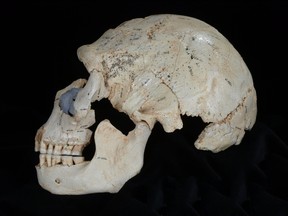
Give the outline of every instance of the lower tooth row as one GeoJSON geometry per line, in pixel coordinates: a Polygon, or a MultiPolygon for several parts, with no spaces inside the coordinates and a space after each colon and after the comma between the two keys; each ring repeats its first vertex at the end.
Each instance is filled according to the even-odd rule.
{"type": "Polygon", "coordinates": [[[49,167],[53,166],[57,164],[61,164],[63,165],[70,166],[84,162],[84,157],[82,156],[62,156],[58,155],[44,154],[40,154],[39,156],[40,162],[39,166],[43,166],[45,165],[49,167]]]}

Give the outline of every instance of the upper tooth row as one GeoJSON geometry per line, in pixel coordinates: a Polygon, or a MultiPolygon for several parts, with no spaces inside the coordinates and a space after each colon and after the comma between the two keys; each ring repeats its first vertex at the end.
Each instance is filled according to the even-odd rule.
{"type": "Polygon", "coordinates": [[[48,144],[42,143],[40,146],[40,153],[48,154],[59,155],[82,155],[82,152],[84,148],[84,145],[58,145],[48,144]]]}

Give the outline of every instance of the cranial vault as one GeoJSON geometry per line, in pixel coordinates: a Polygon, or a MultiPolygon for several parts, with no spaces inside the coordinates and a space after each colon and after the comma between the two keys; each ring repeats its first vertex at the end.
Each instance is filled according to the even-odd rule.
{"type": "Polygon", "coordinates": [[[208,150],[216,153],[241,142],[246,130],[250,130],[255,123],[257,111],[256,100],[256,95],[251,74],[241,56],[228,40],[212,26],[200,20],[182,15],[166,14],[158,14],[126,21],[114,29],[109,29],[97,40],[93,43],[81,46],[77,51],[78,58],[83,63],[90,75],[88,80],[78,79],[65,88],[57,92],[52,113],[47,122],[38,129],[35,138],[35,151],[40,152],[40,162],[36,167],[39,184],[45,189],[55,194],[84,194],[102,192],[117,193],[127,181],[140,172],[143,165],[143,158],[146,144],[156,122],[160,123],[166,132],[170,133],[183,127],[181,115],[200,117],[207,125],[201,133],[195,143],[195,147],[200,150],[208,150]],[[95,111],[91,108],[91,104],[106,97],[115,109],[126,114],[134,122],[135,128],[125,136],[106,119],[99,123],[94,134],[90,127],[95,123],[95,111]],[[86,161],[82,154],[83,149],[91,142],[91,136],[94,140],[96,147],[95,153],[91,161],[86,161]]]}

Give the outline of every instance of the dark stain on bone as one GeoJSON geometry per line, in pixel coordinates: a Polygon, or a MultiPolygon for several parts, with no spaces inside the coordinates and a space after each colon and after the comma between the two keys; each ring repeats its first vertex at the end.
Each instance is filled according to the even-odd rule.
{"type": "Polygon", "coordinates": [[[186,47],[185,50],[187,55],[191,57],[189,58],[192,60],[202,61],[201,62],[203,61],[194,54],[196,52],[192,50],[192,51],[188,48],[190,47],[186,47]]]}
{"type": "Polygon", "coordinates": [[[231,81],[229,81],[226,77],[225,80],[231,87],[232,85],[231,81]]]}
{"type": "Polygon", "coordinates": [[[166,97],[162,97],[158,99],[157,102],[158,102],[162,101],[166,99],[166,97]]]}
{"type": "Polygon", "coordinates": [[[193,76],[193,74],[192,67],[189,65],[188,64],[188,69],[191,76],[193,76]]]}
{"type": "Polygon", "coordinates": [[[150,28],[147,33],[147,36],[149,40],[153,39],[154,37],[155,32],[157,31],[165,25],[163,22],[164,21],[161,21],[157,23],[151,27],[150,28]]]}
{"type": "Polygon", "coordinates": [[[127,67],[132,66],[134,65],[134,61],[140,56],[136,55],[132,55],[127,53],[123,53],[125,54],[122,54],[114,56],[114,61],[110,67],[104,62],[102,62],[103,67],[105,66],[108,70],[107,69],[108,74],[108,78],[114,77],[112,78],[114,78],[118,76],[119,74],[119,72],[125,72],[127,67]]]}
{"type": "Polygon", "coordinates": [[[97,157],[97,159],[103,160],[107,160],[107,158],[105,157],[97,157]]]}
{"type": "Polygon", "coordinates": [[[141,37],[142,36],[138,34],[140,33],[132,33],[130,36],[130,41],[135,41],[140,39],[141,37]]]}

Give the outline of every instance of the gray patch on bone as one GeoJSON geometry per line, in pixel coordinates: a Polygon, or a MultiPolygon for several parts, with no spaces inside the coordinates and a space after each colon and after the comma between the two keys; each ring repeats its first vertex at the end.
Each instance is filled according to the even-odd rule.
{"type": "Polygon", "coordinates": [[[59,105],[62,111],[67,114],[70,115],[74,116],[75,114],[74,102],[78,93],[80,89],[81,88],[72,88],[60,96],[60,100],[59,105]]]}

